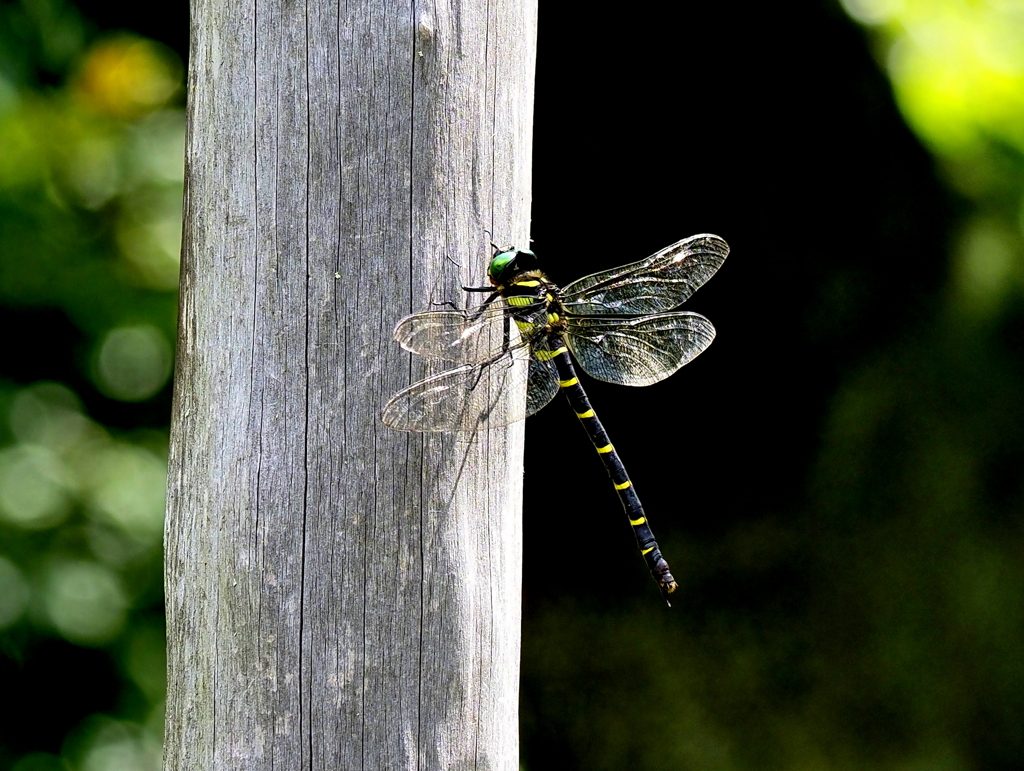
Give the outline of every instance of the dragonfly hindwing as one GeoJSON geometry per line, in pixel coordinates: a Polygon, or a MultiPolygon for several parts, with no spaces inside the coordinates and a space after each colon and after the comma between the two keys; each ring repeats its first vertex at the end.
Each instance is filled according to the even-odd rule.
{"type": "Polygon", "coordinates": [[[715,330],[710,321],[700,314],[688,312],[674,312],[637,317],[628,320],[611,317],[570,317],[567,339],[573,354],[585,372],[597,379],[622,385],[647,386],[667,378],[706,349],[714,339],[715,330]]]}

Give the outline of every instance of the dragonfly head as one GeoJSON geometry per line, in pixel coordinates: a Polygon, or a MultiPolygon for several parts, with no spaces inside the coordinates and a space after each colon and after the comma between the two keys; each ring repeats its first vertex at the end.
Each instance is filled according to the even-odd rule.
{"type": "Polygon", "coordinates": [[[517,249],[511,246],[506,248],[497,248],[488,269],[488,276],[493,284],[498,285],[506,284],[514,276],[524,271],[535,269],[538,263],[537,257],[532,251],[524,249],[517,249]]]}

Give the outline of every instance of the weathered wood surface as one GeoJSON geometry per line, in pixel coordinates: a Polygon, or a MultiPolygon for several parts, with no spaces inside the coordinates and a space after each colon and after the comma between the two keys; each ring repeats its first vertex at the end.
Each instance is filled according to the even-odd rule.
{"type": "Polygon", "coordinates": [[[536,29],[536,0],[417,5],[366,0],[355,3],[193,0],[181,317],[169,480],[166,578],[169,660],[165,770],[517,769],[521,541],[522,425],[466,437],[409,435],[387,430],[377,418],[384,399],[427,371],[390,340],[396,320],[434,300],[462,299],[459,284],[482,282],[491,239],[525,245],[529,229],[532,103],[536,29]]]}

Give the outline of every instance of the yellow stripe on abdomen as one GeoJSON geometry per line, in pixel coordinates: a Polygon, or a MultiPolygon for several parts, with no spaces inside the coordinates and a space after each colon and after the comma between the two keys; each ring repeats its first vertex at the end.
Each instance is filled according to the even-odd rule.
{"type": "Polygon", "coordinates": [[[563,346],[553,351],[539,350],[535,351],[534,354],[535,358],[540,361],[548,361],[563,353],[568,353],[567,348],[563,346]]]}
{"type": "Polygon", "coordinates": [[[573,377],[567,380],[559,380],[559,385],[564,388],[573,386],[579,383],[578,378],[573,377]]]}

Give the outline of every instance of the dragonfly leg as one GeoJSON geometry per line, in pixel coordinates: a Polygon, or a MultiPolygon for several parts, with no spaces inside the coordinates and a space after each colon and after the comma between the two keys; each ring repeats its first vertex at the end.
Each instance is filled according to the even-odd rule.
{"type": "Polygon", "coordinates": [[[433,301],[429,304],[434,307],[448,307],[455,311],[459,312],[463,312],[463,309],[458,306],[455,302],[449,300],[440,302],[433,301]]]}
{"type": "MultiPolygon", "coordinates": [[[[481,292],[486,291],[492,293],[479,308],[474,309],[473,314],[473,318],[479,317],[483,309],[500,297],[500,293],[494,292],[494,287],[483,287],[477,288],[467,287],[463,287],[464,291],[471,292],[481,292]]],[[[455,311],[459,312],[468,313],[470,310],[461,308],[456,302],[449,300],[443,301],[431,301],[430,305],[434,307],[448,307],[455,311]]]]}

